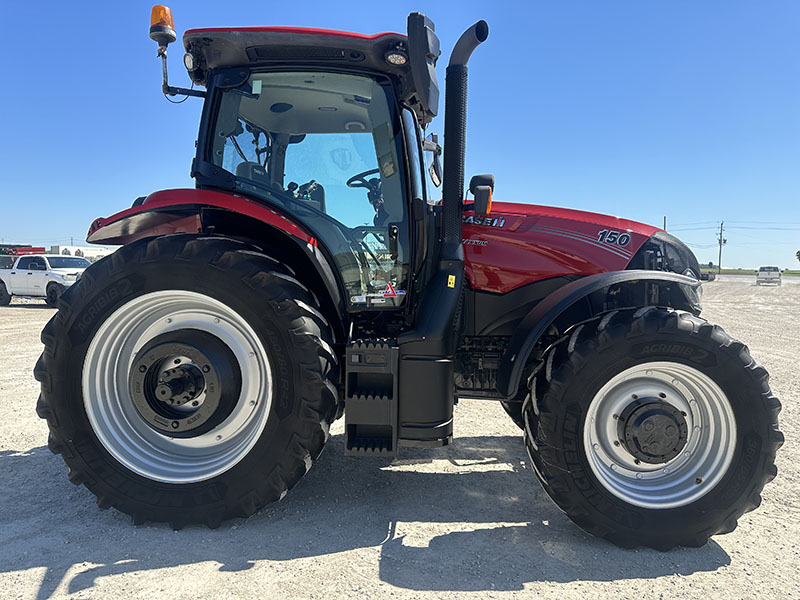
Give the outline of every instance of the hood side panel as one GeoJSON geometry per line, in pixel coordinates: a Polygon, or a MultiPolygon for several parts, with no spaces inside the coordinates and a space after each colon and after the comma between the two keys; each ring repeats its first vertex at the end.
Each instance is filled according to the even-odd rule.
{"type": "Polygon", "coordinates": [[[464,211],[463,238],[467,276],[473,289],[497,293],[505,293],[540,280],[564,276],[580,276],[625,269],[633,256],[651,235],[660,230],[655,227],[633,221],[589,212],[542,206],[494,202],[490,217],[476,217],[472,211],[464,211]]]}

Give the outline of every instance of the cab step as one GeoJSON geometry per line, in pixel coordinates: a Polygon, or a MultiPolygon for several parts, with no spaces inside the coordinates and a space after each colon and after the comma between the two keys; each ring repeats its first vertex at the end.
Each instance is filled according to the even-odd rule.
{"type": "Polygon", "coordinates": [[[396,457],[398,447],[398,365],[399,349],[395,340],[387,338],[375,339],[362,339],[350,341],[346,350],[345,419],[345,456],[373,456],[396,457]]]}

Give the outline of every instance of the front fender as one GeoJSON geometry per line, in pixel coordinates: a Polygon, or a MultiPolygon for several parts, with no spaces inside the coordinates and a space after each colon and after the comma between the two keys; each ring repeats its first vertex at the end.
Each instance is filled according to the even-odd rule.
{"type": "Polygon", "coordinates": [[[645,270],[626,270],[609,272],[593,275],[569,283],[552,293],[534,307],[520,323],[510,341],[501,361],[498,371],[497,388],[501,395],[511,399],[516,395],[526,362],[534,348],[553,323],[572,306],[591,295],[614,286],[632,284],[636,282],[646,282],[671,288],[679,294],[677,300],[674,294],[665,295],[670,299],[667,304],[659,304],[690,311],[696,313],[700,312],[697,289],[700,285],[699,281],[693,278],[669,272],[645,270]]]}

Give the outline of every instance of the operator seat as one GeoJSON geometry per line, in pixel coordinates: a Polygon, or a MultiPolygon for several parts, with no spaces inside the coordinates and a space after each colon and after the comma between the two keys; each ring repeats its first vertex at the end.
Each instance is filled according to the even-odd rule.
{"type": "MultiPolygon", "coordinates": [[[[265,167],[256,162],[242,162],[236,166],[236,177],[254,181],[264,187],[271,188],[271,183],[266,171],[265,167]]],[[[258,192],[258,188],[254,185],[248,185],[246,181],[240,181],[240,185],[245,189],[254,192],[258,192]]]]}

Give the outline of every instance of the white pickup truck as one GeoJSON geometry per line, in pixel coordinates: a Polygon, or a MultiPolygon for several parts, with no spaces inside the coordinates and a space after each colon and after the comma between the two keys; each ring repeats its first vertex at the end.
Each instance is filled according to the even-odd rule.
{"type": "Polygon", "coordinates": [[[78,280],[83,272],[91,263],[84,258],[70,256],[41,254],[15,257],[3,257],[5,261],[0,261],[0,305],[8,305],[13,296],[45,298],[49,306],[55,306],[61,294],[78,280]],[[13,258],[13,262],[6,259],[13,258]]]}
{"type": "Polygon", "coordinates": [[[782,275],[780,269],[775,266],[762,266],[756,273],[756,285],[771,284],[775,284],[779,286],[782,284],[782,275]]]}

